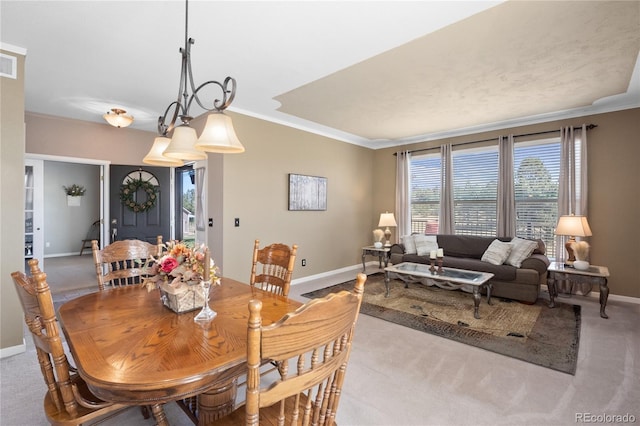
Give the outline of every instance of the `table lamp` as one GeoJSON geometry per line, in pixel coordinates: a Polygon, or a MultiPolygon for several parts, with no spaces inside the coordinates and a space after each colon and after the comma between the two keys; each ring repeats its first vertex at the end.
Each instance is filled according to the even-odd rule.
{"type": "Polygon", "coordinates": [[[565,244],[565,248],[568,255],[565,265],[572,266],[575,260],[574,252],[571,245],[576,242],[575,238],[576,236],[583,237],[591,236],[592,234],[586,216],[566,215],[560,217],[555,232],[556,235],[569,236],[569,238],[565,244]]]}
{"type": "Polygon", "coordinates": [[[397,225],[393,213],[386,212],[380,215],[379,227],[386,227],[384,233],[386,240],[385,246],[390,246],[391,231],[390,231],[389,227],[396,227],[397,225]]]}

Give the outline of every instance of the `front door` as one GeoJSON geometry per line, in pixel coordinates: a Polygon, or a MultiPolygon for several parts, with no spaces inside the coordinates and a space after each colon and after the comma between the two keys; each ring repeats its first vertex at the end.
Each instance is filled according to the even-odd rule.
{"type": "Polygon", "coordinates": [[[111,241],[130,239],[136,239],[155,243],[157,236],[162,235],[164,241],[168,241],[171,235],[170,180],[170,168],[158,167],[114,166],[110,167],[110,193],[111,241]],[[122,185],[133,182],[134,189],[122,195],[122,185]]]}

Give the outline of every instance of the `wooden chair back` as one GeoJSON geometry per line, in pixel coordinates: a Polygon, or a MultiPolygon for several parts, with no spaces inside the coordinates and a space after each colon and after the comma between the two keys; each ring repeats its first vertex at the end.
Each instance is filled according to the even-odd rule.
{"type": "Polygon", "coordinates": [[[259,240],[256,239],[254,245],[251,274],[250,279],[250,285],[255,286],[263,290],[288,297],[292,274],[294,269],[297,250],[297,244],[290,247],[284,244],[278,243],[269,245],[261,249],[259,247],[259,240]]]}
{"type": "Polygon", "coordinates": [[[144,272],[144,263],[151,258],[158,258],[162,255],[163,247],[162,236],[159,234],[155,245],[145,241],[137,240],[127,240],[115,241],[100,251],[98,240],[92,240],[92,249],[99,290],[104,290],[106,286],[122,286],[141,283],[144,272]]]}
{"type": "Polygon", "coordinates": [[[11,274],[16,289],[25,315],[25,321],[33,338],[37,356],[47,389],[44,402],[44,407],[47,418],[51,424],[80,424],[126,407],[120,404],[113,404],[102,401],[90,393],[86,385],[78,375],[73,373],[64,350],[50,289],[46,280],[46,274],[39,269],[38,259],[32,259],[28,261],[30,267],[31,278],[18,271],[11,274]]]}
{"type": "Polygon", "coordinates": [[[322,299],[314,299],[271,325],[263,326],[261,322],[262,300],[252,300],[249,304],[247,363],[247,385],[245,406],[218,420],[215,425],[335,425],[335,419],[350,353],[354,331],[362,299],[366,275],[359,273],[353,291],[343,291],[331,294],[322,299]],[[260,366],[266,359],[275,362],[279,373],[277,381],[261,384],[260,366]]]}

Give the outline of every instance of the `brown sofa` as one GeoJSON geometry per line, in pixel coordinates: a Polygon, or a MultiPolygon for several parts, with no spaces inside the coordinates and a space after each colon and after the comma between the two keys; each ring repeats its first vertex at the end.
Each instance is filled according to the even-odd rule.
{"type": "MultiPolygon", "coordinates": [[[[524,260],[519,268],[506,264],[496,265],[480,260],[491,243],[496,239],[506,242],[510,242],[512,238],[503,238],[461,235],[440,235],[436,235],[438,246],[444,250],[443,266],[476,271],[494,273],[494,278],[490,281],[493,285],[492,295],[499,297],[516,300],[531,304],[537,301],[541,284],[546,284],[549,261],[545,254],[545,244],[540,240],[536,240],[538,246],[530,256],[524,260]]],[[[407,262],[430,264],[429,255],[406,254],[404,244],[395,244],[391,247],[390,260],[392,264],[407,262]]]]}

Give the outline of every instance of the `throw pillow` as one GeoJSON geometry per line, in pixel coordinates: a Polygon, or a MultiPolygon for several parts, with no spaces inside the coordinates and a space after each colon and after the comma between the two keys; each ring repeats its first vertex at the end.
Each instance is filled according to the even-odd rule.
{"type": "Polygon", "coordinates": [[[402,237],[401,236],[401,241],[404,246],[406,255],[407,254],[417,254],[417,251],[414,239],[414,235],[407,235],[402,237]]]}
{"type": "Polygon", "coordinates": [[[508,264],[519,268],[524,260],[529,257],[538,246],[538,242],[515,237],[511,241],[512,248],[510,253],[506,262],[508,264]]]}
{"type": "Polygon", "coordinates": [[[482,256],[481,260],[495,265],[501,265],[506,261],[509,256],[511,249],[511,244],[508,242],[503,242],[497,239],[495,239],[489,246],[482,256]]]}
{"type": "Polygon", "coordinates": [[[414,236],[414,240],[416,247],[417,254],[422,256],[426,255],[428,256],[432,250],[438,250],[437,237],[434,235],[426,235],[418,234],[414,236]]]}

